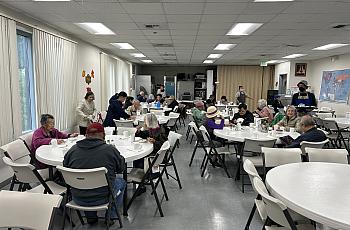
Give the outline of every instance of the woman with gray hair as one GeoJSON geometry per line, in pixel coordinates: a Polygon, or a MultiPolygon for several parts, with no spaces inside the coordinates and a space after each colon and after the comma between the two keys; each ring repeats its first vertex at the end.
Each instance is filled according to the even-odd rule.
{"type": "Polygon", "coordinates": [[[281,121],[276,124],[279,126],[285,127],[288,128],[295,128],[297,132],[298,130],[299,132],[299,126],[300,118],[297,117],[297,112],[296,108],[292,105],[291,105],[287,107],[286,115],[285,116],[281,121]]]}
{"type": "MultiPolygon", "coordinates": [[[[61,132],[55,128],[55,121],[53,116],[49,114],[42,114],[40,119],[41,127],[34,131],[32,139],[32,153],[35,154],[37,148],[38,148],[43,145],[49,145],[53,139],[56,139],[58,144],[64,143],[64,139],[66,139],[70,137],[74,137],[78,136],[78,133],[68,134],[61,132]]],[[[37,161],[36,163],[36,167],[39,168],[44,168],[47,166],[37,161]]]]}
{"type": "Polygon", "coordinates": [[[267,118],[268,122],[271,123],[273,119],[273,115],[272,111],[268,108],[267,103],[268,102],[264,99],[260,99],[259,101],[258,99],[258,107],[256,111],[254,112],[258,114],[260,118],[267,118]]]}

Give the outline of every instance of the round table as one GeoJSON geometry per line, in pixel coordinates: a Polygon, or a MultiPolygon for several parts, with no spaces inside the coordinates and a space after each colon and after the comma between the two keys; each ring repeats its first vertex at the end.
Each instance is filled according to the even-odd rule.
{"type": "MultiPolygon", "coordinates": [[[[150,154],[153,150],[153,144],[149,143],[139,143],[143,147],[139,150],[133,150],[133,145],[129,141],[129,139],[119,135],[106,135],[106,139],[114,139],[113,143],[120,153],[125,159],[126,162],[131,162],[142,158],[150,154]]],[[[38,160],[43,163],[53,166],[62,165],[64,156],[67,152],[76,142],[68,142],[68,143],[62,146],[54,147],[51,145],[43,145],[38,148],[35,155],[38,160]]],[[[138,143],[137,141],[133,143],[138,143]]]]}
{"type": "Polygon", "coordinates": [[[341,128],[346,128],[350,127],[350,119],[348,118],[325,118],[325,120],[332,120],[336,121],[340,129],[341,128]]]}
{"type": "Polygon", "coordinates": [[[300,214],[308,218],[332,228],[339,229],[350,229],[350,184],[348,180],[350,177],[350,165],[343,164],[312,162],[307,162],[303,163],[296,163],[279,166],[269,171],[266,177],[266,184],[271,194],[283,202],[287,207],[300,214]]]}
{"type": "MultiPolygon", "coordinates": [[[[160,125],[165,124],[171,119],[169,118],[174,118],[171,116],[166,116],[160,115],[156,115],[157,118],[160,125]]],[[[145,115],[138,115],[140,116],[136,116],[135,121],[141,122],[139,121],[143,122],[144,120],[145,115]]],[[[176,118],[180,115],[175,116],[177,117],[173,117],[176,118]]]]}
{"type": "Polygon", "coordinates": [[[235,128],[231,129],[230,127],[223,127],[225,128],[221,130],[219,129],[215,129],[213,134],[221,138],[231,141],[240,142],[244,142],[246,138],[247,139],[261,141],[266,141],[276,139],[280,137],[286,136],[288,135],[295,139],[296,138],[300,135],[300,134],[296,132],[290,133],[292,132],[285,132],[277,133],[274,136],[271,134],[261,132],[249,127],[245,127],[240,131],[236,131],[235,128]]]}

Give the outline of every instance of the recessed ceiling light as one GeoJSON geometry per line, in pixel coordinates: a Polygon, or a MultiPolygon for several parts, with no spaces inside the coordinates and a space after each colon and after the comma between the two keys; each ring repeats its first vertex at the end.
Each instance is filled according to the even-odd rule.
{"type": "Polygon", "coordinates": [[[204,60],[203,63],[205,64],[209,64],[214,63],[214,60],[204,60]]]}
{"type": "Polygon", "coordinates": [[[248,35],[252,33],[257,30],[257,29],[263,25],[263,23],[236,23],[230,30],[226,35],[234,35],[238,36],[243,35],[248,35]]]}
{"type": "Polygon", "coordinates": [[[285,60],[272,60],[265,62],[268,64],[277,64],[282,63],[287,61],[285,60]]]}
{"type": "Polygon", "coordinates": [[[350,44],[328,44],[323,46],[317,47],[311,50],[329,50],[339,48],[344,46],[348,46],[350,44]]]}
{"type": "Polygon", "coordinates": [[[72,1],[70,0],[34,0],[32,1],[45,2],[56,2],[60,1],[63,2],[68,1],[72,1]]]}
{"type": "Polygon", "coordinates": [[[216,50],[230,50],[238,44],[219,44],[213,49],[216,50]]]}
{"type": "Polygon", "coordinates": [[[146,59],[145,60],[141,60],[142,62],[147,63],[152,63],[152,60],[146,59]]]}
{"type": "Polygon", "coordinates": [[[254,2],[290,2],[295,0],[254,0],[254,2]]]}
{"type": "Polygon", "coordinates": [[[130,55],[134,57],[141,58],[146,57],[144,54],[140,53],[130,53],[130,55]]]}
{"type": "Polygon", "coordinates": [[[135,49],[133,46],[128,43],[109,43],[114,46],[115,46],[120,49],[135,49]]]}
{"type": "Polygon", "coordinates": [[[300,57],[308,55],[306,54],[292,54],[284,57],[281,58],[291,59],[300,57]]]}
{"type": "Polygon", "coordinates": [[[211,54],[206,58],[213,58],[214,59],[219,58],[223,56],[223,54],[211,54]]]}
{"type": "Polygon", "coordinates": [[[78,26],[92,34],[99,35],[113,35],[116,34],[107,27],[104,24],[100,23],[74,23],[78,26]]]}

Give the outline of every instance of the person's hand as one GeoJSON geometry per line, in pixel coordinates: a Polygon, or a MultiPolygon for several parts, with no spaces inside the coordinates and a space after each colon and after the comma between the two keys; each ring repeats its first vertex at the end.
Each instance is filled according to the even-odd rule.
{"type": "Polygon", "coordinates": [[[76,137],[80,134],[78,133],[74,133],[70,134],[70,137],[76,137]]]}
{"type": "Polygon", "coordinates": [[[142,126],[138,126],[136,127],[137,131],[138,131],[142,129],[142,126]]]}
{"type": "Polygon", "coordinates": [[[155,139],[153,138],[148,137],[147,139],[148,141],[149,142],[153,144],[155,143],[155,139]]]}
{"type": "Polygon", "coordinates": [[[65,143],[65,140],[61,139],[57,139],[57,144],[61,144],[65,143]]]}

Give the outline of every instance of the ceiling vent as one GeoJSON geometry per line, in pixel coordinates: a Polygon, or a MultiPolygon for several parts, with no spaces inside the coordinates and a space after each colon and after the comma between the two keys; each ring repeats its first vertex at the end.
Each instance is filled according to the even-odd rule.
{"type": "Polygon", "coordinates": [[[160,29],[160,25],[158,24],[146,24],[144,25],[146,29],[160,29]]]}
{"type": "Polygon", "coordinates": [[[173,53],[164,53],[159,55],[162,55],[160,56],[167,57],[173,57],[177,55],[173,53]]]}
{"type": "Polygon", "coordinates": [[[152,46],[156,48],[168,48],[166,47],[170,48],[168,47],[173,47],[173,44],[167,43],[153,43],[152,46]]]}

